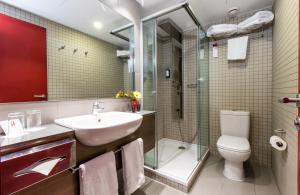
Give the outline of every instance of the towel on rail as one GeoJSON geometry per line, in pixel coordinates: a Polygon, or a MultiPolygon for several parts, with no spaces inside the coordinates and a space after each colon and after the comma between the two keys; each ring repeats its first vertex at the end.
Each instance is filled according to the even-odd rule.
{"type": "Polygon", "coordinates": [[[122,157],[123,171],[124,185],[124,189],[125,195],[129,195],[136,191],[145,181],[144,170],[144,163],[143,140],[140,138],[122,147],[122,157]]]}
{"type": "Polygon", "coordinates": [[[85,163],[79,166],[80,182],[80,195],[118,195],[118,182],[116,169],[115,156],[114,152],[108,152],[85,163]]]}

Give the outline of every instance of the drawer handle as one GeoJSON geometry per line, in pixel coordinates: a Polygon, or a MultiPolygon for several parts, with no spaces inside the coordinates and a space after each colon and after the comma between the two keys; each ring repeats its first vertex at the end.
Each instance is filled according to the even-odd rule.
{"type": "Polygon", "coordinates": [[[38,173],[42,174],[46,176],[48,176],[58,163],[66,159],[66,156],[63,156],[59,157],[47,157],[38,161],[27,167],[21,170],[14,173],[13,176],[15,177],[19,177],[28,174],[34,173],[38,173]],[[45,167],[49,162],[50,164],[47,170],[45,170],[45,167]],[[43,169],[41,170],[37,170],[38,168],[43,169]],[[51,161],[53,162],[50,162],[51,161]]]}
{"type": "Polygon", "coordinates": [[[32,96],[35,98],[46,98],[46,95],[44,94],[36,94],[32,96]]]}

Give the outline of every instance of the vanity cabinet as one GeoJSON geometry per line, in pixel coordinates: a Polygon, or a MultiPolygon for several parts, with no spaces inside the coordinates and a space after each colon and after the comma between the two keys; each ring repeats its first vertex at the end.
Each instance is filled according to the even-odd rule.
{"type": "MultiPolygon", "coordinates": [[[[143,121],[140,127],[133,133],[121,139],[105,145],[93,147],[82,145],[80,142],[76,141],[76,150],[73,145],[65,145],[63,150],[74,148],[68,153],[60,153],[60,150],[47,149],[38,154],[33,159],[20,158],[13,161],[14,165],[14,168],[8,168],[10,165],[1,165],[1,181],[6,182],[1,185],[1,193],[5,187],[5,191],[7,192],[7,182],[12,182],[14,174],[17,171],[25,169],[34,163],[46,160],[52,157],[62,158],[61,164],[57,164],[57,166],[47,177],[43,176],[36,176],[32,178],[32,173],[20,177],[26,178],[27,186],[30,182],[32,185],[14,193],[21,195],[31,195],[35,194],[50,195],[78,195],[80,191],[79,176],[79,172],[73,172],[67,168],[73,167],[77,167],[81,164],[109,151],[115,151],[124,145],[141,137],[144,141],[144,152],[148,151],[154,147],[155,143],[155,113],[143,115],[143,121]],[[76,156],[76,160],[68,157],[73,156],[76,156]],[[7,180],[8,177],[3,175],[8,175],[12,179],[7,180]],[[8,169],[2,173],[3,168],[8,169]],[[30,180],[34,179],[34,181],[30,180]]],[[[36,147],[40,140],[35,140],[34,143],[26,143],[22,146],[18,146],[19,149],[25,150],[32,150],[32,147],[36,147]]],[[[121,151],[116,153],[116,166],[118,171],[120,172],[122,165],[121,151]]],[[[71,135],[69,133],[63,136],[60,136],[60,139],[75,140],[75,135],[73,131],[71,135]]],[[[18,153],[17,149],[9,148],[5,150],[5,155],[10,155],[13,153],[18,153]]],[[[46,145],[53,142],[53,139],[50,137],[46,139],[41,139],[45,142],[47,142],[46,145]],[[48,141],[52,139],[52,142],[48,141]]],[[[122,177],[120,176],[119,188],[122,190],[122,177]]],[[[1,151],[2,155],[4,151],[1,151]]],[[[17,187],[21,189],[23,187],[17,187]]]]}
{"type": "Polygon", "coordinates": [[[5,195],[19,191],[24,188],[28,187],[36,183],[49,178],[52,176],[57,174],[74,166],[75,166],[75,139],[69,138],[33,147],[23,150],[2,156],[1,157],[0,169],[1,181],[1,195],[5,195]]]}

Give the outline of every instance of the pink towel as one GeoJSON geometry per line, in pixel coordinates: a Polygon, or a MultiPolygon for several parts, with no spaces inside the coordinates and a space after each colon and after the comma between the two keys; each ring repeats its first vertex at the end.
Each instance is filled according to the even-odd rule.
{"type": "Polygon", "coordinates": [[[143,140],[140,138],[122,147],[122,161],[123,169],[124,187],[124,191],[125,195],[129,195],[136,191],[145,181],[144,170],[144,163],[143,140]]]}
{"type": "Polygon", "coordinates": [[[116,168],[115,160],[115,156],[113,152],[108,152],[85,163],[79,166],[80,170],[79,169],[80,179],[80,195],[118,195],[118,184],[116,168]]]}

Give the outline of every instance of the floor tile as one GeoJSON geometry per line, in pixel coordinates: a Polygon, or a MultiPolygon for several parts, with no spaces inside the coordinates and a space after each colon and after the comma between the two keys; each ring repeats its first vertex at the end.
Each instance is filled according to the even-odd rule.
{"type": "Polygon", "coordinates": [[[239,182],[230,180],[224,177],[222,173],[225,161],[215,156],[210,156],[206,162],[203,168],[199,174],[194,184],[189,193],[185,193],[175,189],[166,185],[150,179],[147,179],[146,184],[133,194],[136,195],[280,195],[275,181],[272,172],[270,168],[262,168],[258,166],[251,166],[250,164],[246,164],[245,167],[247,179],[243,182],[239,182]]]}

